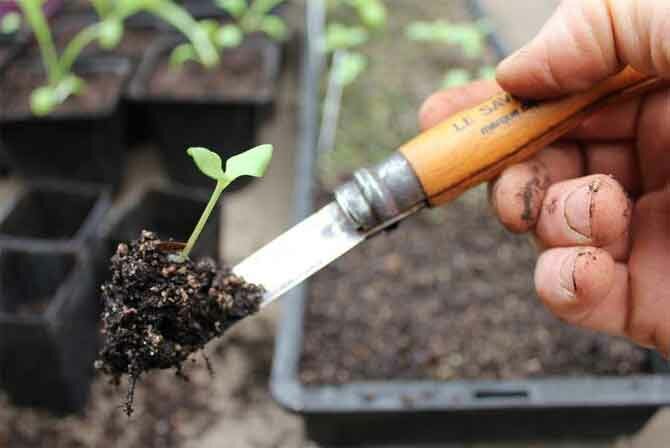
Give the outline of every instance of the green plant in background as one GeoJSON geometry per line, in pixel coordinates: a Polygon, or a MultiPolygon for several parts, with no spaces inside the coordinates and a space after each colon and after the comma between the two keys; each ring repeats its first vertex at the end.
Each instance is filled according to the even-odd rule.
{"type": "Polygon", "coordinates": [[[353,9],[357,12],[358,23],[349,25],[338,22],[327,23],[326,35],[324,50],[328,53],[333,55],[332,73],[337,81],[343,86],[351,84],[364,72],[368,64],[367,57],[354,49],[367,42],[375,32],[383,31],[387,22],[387,12],[384,3],[380,0],[338,0],[330,4],[331,9],[343,5],[353,9]]]}
{"type": "MultiPolygon", "coordinates": [[[[413,41],[438,43],[456,46],[460,47],[466,57],[474,60],[483,58],[486,47],[486,40],[491,31],[491,27],[486,21],[454,23],[443,20],[438,20],[430,22],[413,22],[406,29],[406,37],[413,41]]],[[[447,72],[443,81],[443,87],[448,88],[463,85],[475,79],[494,79],[496,70],[490,66],[480,68],[476,75],[464,68],[453,68],[447,72]]]]}
{"type": "Polygon", "coordinates": [[[94,7],[101,20],[86,27],[74,36],[59,55],[56,48],[51,30],[42,9],[42,0],[18,0],[18,4],[25,19],[36,38],[47,77],[46,85],[39,87],[32,92],[30,100],[31,109],[35,115],[41,116],[49,114],[53,109],[73,95],[81,93],[85,86],[83,80],[74,74],[73,65],[84,49],[89,45],[97,41],[103,49],[112,49],[119,43],[123,35],[123,22],[130,16],[143,11],[156,15],[171,24],[185,35],[191,42],[199,61],[208,66],[218,64],[218,53],[210,41],[207,29],[203,24],[197,22],[183,9],[170,0],[93,0],[94,7]]]}
{"type": "MultiPolygon", "coordinates": [[[[274,8],[286,1],[284,0],[214,0],[216,5],[228,13],[233,19],[235,23],[220,24],[214,20],[205,20],[201,22],[211,41],[219,51],[229,48],[239,47],[243,42],[246,36],[256,33],[262,33],[276,41],[285,41],[289,35],[288,27],[282,18],[272,13],[274,8]]],[[[171,65],[176,68],[188,61],[198,61],[196,49],[192,41],[179,45],[173,52],[171,58],[171,65]]]]}
{"type": "Polygon", "coordinates": [[[21,24],[21,15],[17,12],[13,11],[6,14],[0,19],[0,34],[13,34],[17,32],[20,28],[21,24]]]}
{"type": "Polygon", "coordinates": [[[331,11],[339,7],[344,6],[355,11],[357,19],[356,23],[350,24],[334,21],[327,24],[325,39],[322,50],[331,56],[331,61],[328,85],[323,107],[322,119],[318,145],[319,152],[324,152],[332,150],[335,144],[335,136],[337,128],[343,92],[345,88],[355,82],[367,68],[369,63],[367,56],[356,49],[366,43],[376,33],[380,33],[385,29],[387,22],[387,10],[382,0],[337,0],[328,4],[331,11]]]}
{"type": "Polygon", "coordinates": [[[205,148],[199,147],[188,148],[187,152],[193,159],[199,170],[205,175],[216,181],[216,186],[207,205],[179,258],[182,261],[188,258],[223,191],[236,179],[242,176],[262,177],[265,173],[271,160],[274,146],[266,144],[251,149],[227,159],[225,172],[222,167],[222,160],[218,154],[205,148]]]}

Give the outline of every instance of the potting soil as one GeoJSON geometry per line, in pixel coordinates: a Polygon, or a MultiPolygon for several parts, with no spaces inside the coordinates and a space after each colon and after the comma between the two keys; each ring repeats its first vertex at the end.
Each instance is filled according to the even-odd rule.
{"type": "Polygon", "coordinates": [[[177,263],[170,260],[169,254],[158,249],[159,240],[153,232],[143,231],[140,238],[130,244],[120,244],[111,261],[112,279],[102,286],[104,336],[105,340],[95,367],[112,376],[116,382],[124,374],[130,375],[130,387],[125,411],[131,415],[134,381],[149,370],[174,368],[181,372],[182,365],[191,355],[204,347],[208,342],[224,333],[232,324],[258,311],[263,292],[262,287],[248,283],[235,275],[227,268],[219,268],[212,259],[177,263]]]}

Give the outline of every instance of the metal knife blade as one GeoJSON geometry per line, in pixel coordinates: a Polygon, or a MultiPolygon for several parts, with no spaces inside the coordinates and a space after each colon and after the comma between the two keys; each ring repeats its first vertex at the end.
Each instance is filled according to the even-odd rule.
{"type": "Polygon", "coordinates": [[[332,202],[278,237],[234,267],[233,272],[249,282],[262,285],[266,291],[261,307],[267,305],[298,284],[356,246],[367,238],[371,232],[362,232],[356,229],[336,202],[332,202]]]}

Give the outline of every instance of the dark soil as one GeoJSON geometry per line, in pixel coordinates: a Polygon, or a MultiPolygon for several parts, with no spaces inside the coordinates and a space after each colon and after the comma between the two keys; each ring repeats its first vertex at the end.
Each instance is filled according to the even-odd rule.
{"type": "Polygon", "coordinates": [[[536,252],[527,239],[507,233],[487,211],[485,190],[479,188],[444,209],[425,212],[404,222],[392,233],[379,236],[361,246],[323,271],[311,282],[301,366],[301,380],[308,384],[337,384],[361,380],[420,379],[454,380],[459,379],[514,379],[560,375],[627,375],[646,371],[646,352],[625,341],[571,327],[552,316],[535,297],[532,275],[536,252]]]}
{"type": "Polygon", "coordinates": [[[5,62],[10,55],[13,49],[9,46],[4,45],[0,44],[0,67],[2,67],[5,62]]]}
{"type": "MultiPolygon", "coordinates": [[[[527,237],[508,234],[488,211],[485,189],[479,188],[442,209],[425,211],[401,224],[397,230],[367,242],[320,273],[310,282],[310,297],[306,312],[301,378],[306,384],[337,384],[361,380],[403,380],[509,379],[564,375],[623,375],[646,371],[645,351],[624,341],[573,328],[553,317],[536,298],[532,275],[537,254],[527,237]]],[[[335,150],[319,157],[321,191],[330,191],[356,169],[382,160],[417,133],[417,112],[426,98],[439,89],[448,68],[466,68],[475,74],[481,65],[495,65],[495,54],[488,50],[479,58],[467,59],[457,46],[413,43],[404,37],[407,25],[413,21],[443,19],[456,22],[471,21],[467,0],[411,2],[404,0],[386,0],[390,15],[387,32],[362,46],[362,50],[370,59],[370,67],[345,91],[335,150]]]]}
{"type": "MultiPolygon", "coordinates": [[[[114,54],[120,56],[137,57],[141,56],[146,49],[159,34],[157,30],[149,28],[139,28],[126,25],[124,31],[123,38],[116,48],[111,50],[101,49],[95,42],[84,50],[85,54],[96,53],[114,54]]],[[[90,14],[62,14],[57,17],[53,26],[55,42],[58,50],[62,51],[77,34],[83,29],[96,22],[96,15],[90,14]]],[[[32,52],[39,52],[38,47],[34,44],[32,52]]]]}
{"type": "Polygon", "coordinates": [[[171,262],[168,254],[157,247],[160,242],[154,233],[143,231],[140,239],[128,245],[121,243],[111,261],[112,279],[102,286],[104,335],[105,339],[96,367],[114,378],[117,383],[121,375],[129,375],[131,385],[125,411],[131,415],[134,383],[142,374],[151,370],[175,368],[180,375],[183,363],[192,355],[200,350],[211,340],[220,336],[236,322],[258,311],[263,291],[261,287],[247,283],[226,268],[219,269],[213,260],[205,259],[195,262],[190,260],[180,263],[171,262]]]}
{"type": "Polygon", "coordinates": [[[172,68],[169,64],[168,53],[160,60],[149,82],[149,93],[156,96],[166,96],[174,98],[209,98],[246,99],[263,94],[263,90],[268,88],[264,71],[263,54],[261,49],[253,46],[243,46],[222,55],[222,63],[214,69],[207,69],[198,63],[188,62],[180,68],[172,68]]]}
{"type": "MultiPolygon", "coordinates": [[[[109,72],[94,73],[80,74],[85,83],[85,91],[79,95],[73,95],[60,105],[52,112],[51,116],[74,114],[94,113],[111,107],[118,97],[124,83],[124,76],[109,72]]],[[[45,82],[45,77],[42,70],[37,68],[37,65],[15,64],[6,71],[6,75],[0,79],[0,89],[3,93],[3,101],[0,105],[0,117],[11,117],[31,114],[30,107],[30,95],[35,88],[42,86],[45,82]]]]}

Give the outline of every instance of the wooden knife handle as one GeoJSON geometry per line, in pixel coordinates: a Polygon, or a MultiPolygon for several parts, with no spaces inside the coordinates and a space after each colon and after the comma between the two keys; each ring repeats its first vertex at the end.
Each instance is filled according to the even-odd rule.
{"type": "Polygon", "coordinates": [[[642,94],[665,85],[668,81],[644,75],[631,68],[627,68],[620,73],[604,81],[589,91],[561,99],[537,102],[519,100],[504,92],[496,95],[479,105],[456,115],[412,140],[399,149],[409,162],[419,179],[431,205],[439,206],[457,197],[468,189],[497,176],[505,167],[528,158],[575,127],[591,114],[604,106],[642,94]]]}

